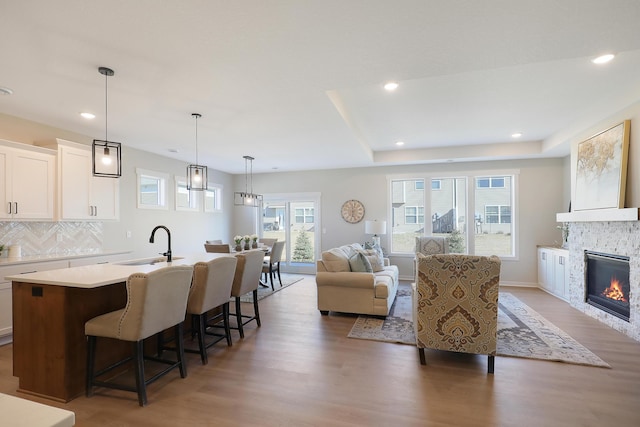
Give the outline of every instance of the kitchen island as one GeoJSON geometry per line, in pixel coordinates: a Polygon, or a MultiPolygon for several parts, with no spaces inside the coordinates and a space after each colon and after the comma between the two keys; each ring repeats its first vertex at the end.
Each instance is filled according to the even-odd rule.
{"type": "MultiPolygon", "coordinates": [[[[101,264],[29,273],[5,277],[12,282],[13,326],[13,375],[19,378],[19,391],[64,402],[68,402],[85,392],[86,360],[86,338],[84,332],[84,323],[92,318],[105,313],[123,308],[126,304],[126,279],[133,273],[147,273],[171,265],[193,265],[198,262],[231,255],[214,253],[199,253],[183,257],[174,257],[174,261],[170,263],[153,258],[125,261],[115,264],[101,264]]],[[[100,351],[97,363],[101,366],[117,361],[130,352],[131,347],[124,342],[112,340],[107,348],[100,351]]]]}

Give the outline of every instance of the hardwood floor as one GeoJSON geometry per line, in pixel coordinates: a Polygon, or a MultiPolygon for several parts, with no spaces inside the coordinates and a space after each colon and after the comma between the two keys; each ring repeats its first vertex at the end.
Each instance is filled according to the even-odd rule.
{"type": "Polygon", "coordinates": [[[357,316],[334,314],[322,317],[316,309],[315,279],[311,277],[259,302],[263,326],[257,329],[254,322],[247,326],[243,341],[234,331],[234,345],[229,349],[222,341],[209,350],[209,365],[201,366],[198,354],[188,354],[188,377],[183,379],[173,372],[148,387],[149,406],[140,408],[135,393],[98,389],[92,398],[80,397],[66,404],[17,393],[17,378],[12,376],[12,345],[0,346],[0,392],[75,411],[77,426],[601,426],[640,426],[640,344],[574,309],[564,302],[536,289],[512,288],[508,290],[613,366],[608,369],[496,356],[495,375],[486,374],[487,357],[426,350],[428,366],[420,366],[416,347],[346,338],[357,316]]]}

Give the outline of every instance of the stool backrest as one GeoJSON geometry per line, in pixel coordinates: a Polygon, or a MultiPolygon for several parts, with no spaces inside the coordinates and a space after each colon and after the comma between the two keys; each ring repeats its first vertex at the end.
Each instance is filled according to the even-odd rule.
{"type": "Polygon", "coordinates": [[[237,262],[237,258],[232,256],[216,258],[207,262],[199,262],[194,265],[194,270],[193,283],[189,295],[187,307],[187,313],[192,314],[202,314],[227,302],[230,298],[237,262]]]}
{"type": "Polygon", "coordinates": [[[264,252],[259,249],[242,252],[235,256],[238,258],[232,291],[232,296],[240,296],[257,288],[259,283],[262,272],[262,268],[264,256],[264,252]]]}
{"type": "Polygon", "coordinates": [[[130,341],[138,341],[184,321],[188,296],[191,284],[193,272],[193,266],[170,266],[148,273],[135,273],[129,276],[126,283],[127,293],[127,304],[119,322],[119,339],[130,341]]]}

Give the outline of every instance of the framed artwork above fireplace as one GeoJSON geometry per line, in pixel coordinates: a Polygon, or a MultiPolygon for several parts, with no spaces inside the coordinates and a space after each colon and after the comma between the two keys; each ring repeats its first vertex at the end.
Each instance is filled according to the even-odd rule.
{"type": "Polygon", "coordinates": [[[630,120],[626,120],[583,141],[578,144],[576,166],[575,196],[572,207],[574,211],[598,209],[623,208],[626,185],[627,166],[630,126],[630,120]]]}

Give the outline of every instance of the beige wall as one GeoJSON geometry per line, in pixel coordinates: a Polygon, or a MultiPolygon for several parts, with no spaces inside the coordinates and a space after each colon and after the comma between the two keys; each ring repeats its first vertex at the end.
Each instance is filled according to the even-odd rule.
{"type": "MultiPolygon", "coordinates": [[[[364,234],[364,222],[353,224],[346,223],[340,216],[340,206],[348,199],[359,199],[365,206],[365,220],[387,219],[388,198],[387,177],[392,175],[433,173],[452,174],[459,172],[501,170],[519,170],[519,194],[518,198],[519,224],[518,260],[504,261],[502,269],[502,281],[518,284],[537,284],[537,245],[560,243],[561,236],[555,220],[555,214],[566,210],[564,199],[564,159],[530,160],[380,167],[299,172],[290,172],[259,174],[254,175],[254,189],[260,193],[278,193],[321,192],[321,245],[323,250],[346,243],[368,241],[370,236],[364,234]]],[[[400,267],[402,277],[411,277],[413,273],[413,257],[394,257],[392,261],[400,267]]],[[[386,236],[382,236],[382,245],[388,247],[386,236]]],[[[237,221],[236,228],[242,228],[241,221],[237,221]]]]}

